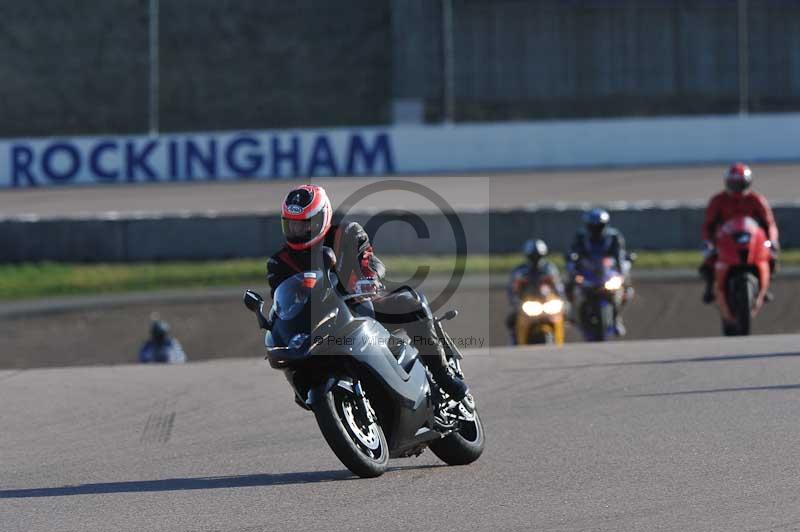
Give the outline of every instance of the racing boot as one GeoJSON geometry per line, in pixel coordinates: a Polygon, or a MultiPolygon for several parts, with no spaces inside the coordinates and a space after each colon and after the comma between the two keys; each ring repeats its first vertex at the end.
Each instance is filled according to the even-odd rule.
{"type": "Polygon", "coordinates": [[[414,334],[413,343],[418,349],[420,358],[432,374],[437,385],[455,402],[462,402],[468,394],[469,390],[465,382],[453,373],[449,365],[441,342],[436,333],[432,320],[428,319],[419,321],[410,328],[414,334]]]}
{"type": "Polygon", "coordinates": [[[440,359],[443,363],[445,361],[443,350],[440,354],[435,354],[430,353],[426,355],[419,354],[432,374],[436,383],[449,397],[448,403],[440,405],[443,409],[454,412],[462,411],[468,416],[475,412],[475,405],[473,397],[469,392],[469,388],[463,380],[454,374],[449,365],[438,362],[440,359]]]}
{"type": "Polygon", "coordinates": [[[566,305],[565,318],[567,321],[573,324],[577,324],[577,318],[576,313],[577,311],[576,306],[574,303],[574,297],[575,285],[574,281],[569,281],[565,288],[565,292],[567,303],[566,305]]]}
{"type": "Polygon", "coordinates": [[[454,401],[460,401],[468,394],[469,390],[465,382],[455,375],[452,371],[449,366],[438,362],[444,356],[443,351],[440,355],[431,353],[427,354],[420,354],[421,359],[423,360],[430,371],[439,387],[454,401]]]}
{"type": "Polygon", "coordinates": [[[710,304],[715,300],[715,296],[713,288],[713,282],[710,280],[706,280],[704,291],[702,296],[702,300],[704,304],[710,304]]]}
{"type": "Polygon", "coordinates": [[[715,297],[713,286],[714,281],[713,272],[710,266],[704,262],[698,270],[705,283],[704,291],[702,297],[703,304],[709,304],[714,301],[715,297]]]}
{"type": "Polygon", "coordinates": [[[516,310],[512,310],[509,314],[506,319],[506,326],[508,331],[509,337],[509,345],[513,346],[517,346],[516,329],[516,310]]]}
{"type": "Polygon", "coordinates": [[[622,337],[626,335],[626,330],[621,314],[618,313],[615,319],[615,333],[617,337],[622,337]]]}
{"type": "Polygon", "coordinates": [[[440,387],[449,397],[449,404],[445,406],[449,410],[464,410],[469,415],[475,412],[475,405],[473,397],[469,392],[469,388],[464,381],[453,373],[449,366],[444,367],[433,362],[428,366],[435,380],[440,387]]]}

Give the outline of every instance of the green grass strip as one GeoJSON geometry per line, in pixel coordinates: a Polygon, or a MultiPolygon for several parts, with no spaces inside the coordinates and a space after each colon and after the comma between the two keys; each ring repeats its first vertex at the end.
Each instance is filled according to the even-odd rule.
{"type": "MultiPolygon", "coordinates": [[[[234,286],[248,285],[256,287],[265,285],[265,259],[235,259],[220,261],[114,264],[80,264],[46,263],[11,265],[0,265],[0,301],[48,296],[81,295],[137,291],[234,286]]],[[[419,266],[429,267],[432,274],[449,274],[455,266],[455,258],[448,256],[384,256],[383,259],[395,278],[413,274],[419,266]]],[[[696,268],[701,260],[701,253],[694,251],[669,251],[665,252],[639,252],[635,269],[665,269],[696,268]]],[[[519,254],[505,255],[469,255],[466,261],[466,273],[507,273],[523,259],[519,254]]],[[[800,249],[783,251],[780,262],[784,266],[800,266],[800,249]]],[[[552,258],[559,266],[563,265],[563,258],[557,255],[552,258]]]]}

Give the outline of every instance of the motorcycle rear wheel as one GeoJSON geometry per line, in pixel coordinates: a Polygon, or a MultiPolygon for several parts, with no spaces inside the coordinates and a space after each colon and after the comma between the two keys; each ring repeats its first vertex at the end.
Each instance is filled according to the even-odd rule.
{"type": "Polygon", "coordinates": [[[354,415],[355,401],[353,397],[343,390],[335,387],[314,405],[313,411],[319,427],[326,441],[337,457],[352,473],[363,478],[373,478],[384,474],[388,463],[389,453],[387,441],[379,422],[367,424],[360,420],[361,415],[354,415]]]}
{"type": "Polygon", "coordinates": [[[459,430],[441,439],[430,443],[429,447],[436,456],[449,465],[465,465],[474,462],[481,456],[485,443],[484,430],[477,409],[474,414],[474,421],[467,422],[462,420],[459,424],[459,430]]]}

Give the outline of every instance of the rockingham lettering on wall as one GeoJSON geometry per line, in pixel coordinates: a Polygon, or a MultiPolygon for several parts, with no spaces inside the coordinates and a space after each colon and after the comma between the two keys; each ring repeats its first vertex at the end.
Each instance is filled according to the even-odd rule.
{"type": "Polygon", "coordinates": [[[800,153],[795,143],[800,131],[800,113],[575,120],[559,121],[422,125],[315,130],[263,131],[100,137],[0,140],[0,188],[85,183],[110,183],[185,182],[216,180],[297,178],[325,176],[380,176],[394,174],[423,174],[545,168],[713,163],[746,160],[751,161],[798,160],[800,153]]]}
{"type": "Polygon", "coordinates": [[[61,139],[31,139],[0,141],[0,163],[3,169],[0,182],[5,187],[30,187],[61,184],[97,183],[175,182],[266,178],[270,179],[349,175],[387,175],[396,172],[391,134],[384,131],[350,131],[335,130],[326,132],[260,132],[113,137],[81,137],[61,139]]]}

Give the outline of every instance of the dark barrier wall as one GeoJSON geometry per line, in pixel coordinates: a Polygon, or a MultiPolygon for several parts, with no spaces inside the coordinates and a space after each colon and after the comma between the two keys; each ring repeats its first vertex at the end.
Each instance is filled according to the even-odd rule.
{"type": "Polygon", "coordinates": [[[49,135],[112,132],[141,132],[147,130],[148,40],[147,0],[108,0],[32,1],[0,0],[0,136],[49,135]]]}
{"type": "MultiPolygon", "coordinates": [[[[403,99],[421,101],[426,121],[443,119],[444,63],[442,4],[439,0],[344,0],[333,2],[306,0],[160,0],[160,124],[163,131],[370,125],[390,123],[393,101],[403,99]]],[[[737,0],[452,0],[455,116],[460,120],[493,120],[579,117],[727,113],[739,111],[740,21],[737,0]]],[[[104,0],[38,1],[0,0],[0,137],[143,132],[148,129],[148,0],[104,0]]],[[[793,0],[748,0],[746,14],[748,107],[751,112],[800,110],[800,2],[793,0]]]]}
{"type": "MultiPolygon", "coordinates": [[[[108,262],[220,259],[242,257],[265,257],[279,248],[282,242],[279,217],[272,215],[242,215],[238,216],[149,217],[124,219],[46,220],[32,221],[8,219],[0,222],[0,263],[41,261],[108,262]]],[[[377,252],[385,254],[452,254],[458,251],[456,233],[463,230],[467,253],[513,253],[519,251],[525,239],[533,237],[546,239],[554,251],[566,251],[581,220],[582,210],[539,209],[524,211],[459,213],[457,223],[440,215],[420,215],[423,229],[419,234],[407,221],[407,214],[355,215],[349,218],[363,224],[371,234],[377,252]]],[[[700,249],[699,229],[703,218],[703,209],[688,207],[611,210],[613,222],[625,235],[630,248],[657,250],[680,249],[700,249]]],[[[800,206],[783,206],[775,209],[783,247],[800,248],[800,206]]]]}
{"type": "MultiPolygon", "coordinates": [[[[740,110],[740,38],[745,37],[747,108],[752,112],[797,110],[800,106],[800,2],[789,0],[749,0],[742,27],[738,0],[448,0],[452,2],[453,94],[457,121],[730,113],[740,110]]],[[[395,97],[423,100],[428,119],[441,119],[444,88],[442,39],[430,38],[442,29],[442,11],[428,0],[394,2],[395,97]]]]}
{"type": "MultiPolygon", "coordinates": [[[[374,124],[388,123],[391,94],[391,53],[390,0],[343,0],[335,2],[304,0],[160,0],[160,124],[163,131],[209,130],[374,124]]],[[[142,132],[148,129],[149,2],[145,0],[106,0],[36,1],[0,0],[0,118],[0,137],[142,132]]]]}
{"type": "Polygon", "coordinates": [[[390,0],[340,0],[333,2],[314,0],[161,0],[162,49],[161,70],[163,84],[161,109],[163,129],[169,131],[288,127],[311,127],[382,124],[388,122],[391,93],[391,55],[390,0]]]}

